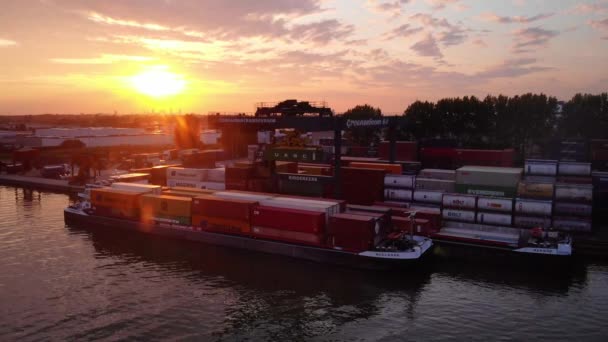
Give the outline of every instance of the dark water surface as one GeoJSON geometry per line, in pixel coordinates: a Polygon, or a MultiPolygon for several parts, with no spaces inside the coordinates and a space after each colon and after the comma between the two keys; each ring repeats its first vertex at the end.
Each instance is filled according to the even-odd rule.
{"type": "Polygon", "coordinates": [[[435,260],[420,272],[379,273],[345,269],[251,253],[118,231],[90,230],[65,226],[62,209],[69,203],[69,196],[0,186],[0,341],[129,339],[150,340],[372,340],[395,341],[446,340],[608,340],[608,264],[581,261],[558,272],[545,273],[543,269],[524,269],[464,261],[435,260]]]}

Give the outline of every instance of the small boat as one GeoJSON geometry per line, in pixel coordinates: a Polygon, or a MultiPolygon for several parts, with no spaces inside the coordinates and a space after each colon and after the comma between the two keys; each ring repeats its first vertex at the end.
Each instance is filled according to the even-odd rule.
{"type": "Polygon", "coordinates": [[[561,232],[539,228],[525,229],[449,221],[444,221],[441,230],[431,235],[434,241],[438,244],[472,247],[495,251],[499,250],[522,255],[538,255],[560,257],[568,257],[572,255],[572,240],[569,235],[561,232]]]}

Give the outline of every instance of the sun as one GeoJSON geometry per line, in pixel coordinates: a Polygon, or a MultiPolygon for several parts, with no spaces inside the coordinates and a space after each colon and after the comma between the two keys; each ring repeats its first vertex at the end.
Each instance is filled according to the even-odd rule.
{"type": "Polygon", "coordinates": [[[186,86],[186,82],[181,75],[168,71],[166,67],[155,67],[133,76],[130,79],[132,85],[139,93],[153,97],[162,97],[176,95],[182,92],[186,86]]]}

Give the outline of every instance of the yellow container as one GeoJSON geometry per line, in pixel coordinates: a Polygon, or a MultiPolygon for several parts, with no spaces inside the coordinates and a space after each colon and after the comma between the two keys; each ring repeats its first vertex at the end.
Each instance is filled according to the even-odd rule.
{"type": "Polygon", "coordinates": [[[142,194],[134,192],[107,188],[99,188],[97,189],[91,189],[91,195],[90,193],[91,203],[94,206],[100,206],[108,208],[116,208],[135,209],[139,208],[139,199],[142,194]]]}
{"type": "Polygon", "coordinates": [[[524,197],[544,199],[552,199],[554,194],[554,184],[542,183],[532,183],[523,181],[518,183],[518,188],[517,193],[519,197],[524,197]]]}
{"type": "Polygon", "coordinates": [[[140,199],[141,211],[141,218],[145,221],[155,217],[191,217],[191,207],[192,199],[188,197],[183,197],[164,195],[142,195],[140,199]]]}

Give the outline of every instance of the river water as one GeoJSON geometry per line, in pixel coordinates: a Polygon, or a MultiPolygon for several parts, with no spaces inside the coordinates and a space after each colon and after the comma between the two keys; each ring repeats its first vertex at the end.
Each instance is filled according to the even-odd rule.
{"type": "Polygon", "coordinates": [[[0,341],[77,340],[245,340],[332,340],[391,341],[450,340],[608,340],[608,263],[580,261],[556,271],[462,260],[435,259],[419,271],[375,272],[346,269],[252,253],[119,231],[94,230],[65,226],[62,209],[71,201],[67,195],[42,192],[0,186],[0,341]]]}

